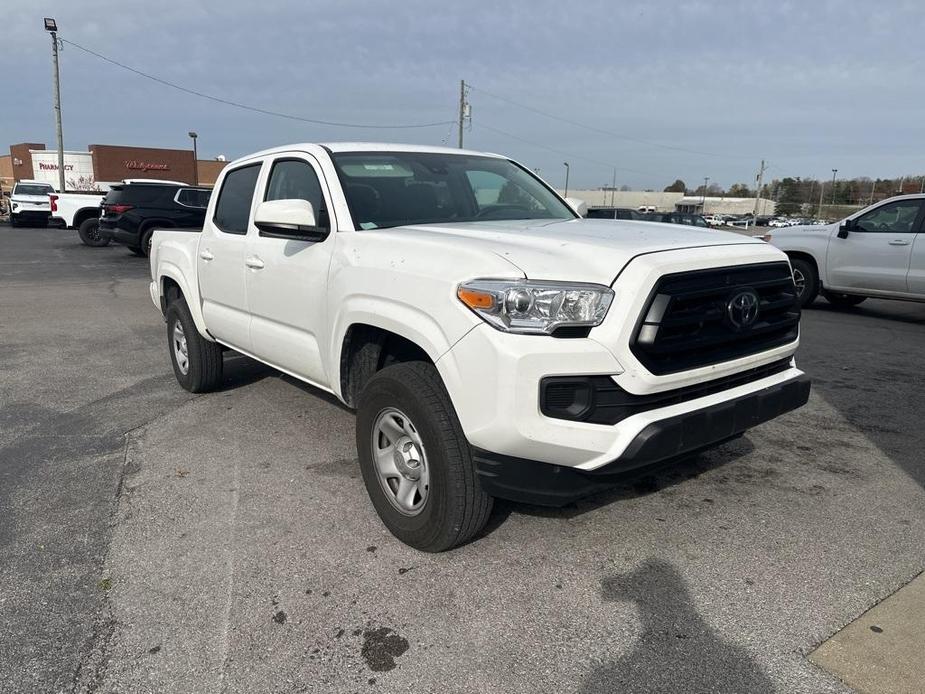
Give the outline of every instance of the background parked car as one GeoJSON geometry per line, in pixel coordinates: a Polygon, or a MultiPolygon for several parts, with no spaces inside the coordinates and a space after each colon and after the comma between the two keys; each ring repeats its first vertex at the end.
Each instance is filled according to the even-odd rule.
{"type": "Polygon", "coordinates": [[[599,207],[589,207],[586,218],[606,219],[637,220],[646,216],[635,210],[628,208],[622,208],[601,206],[599,207]]]}
{"type": "Polygon", "coordinates": [[[54,189],[50,184],[39,181],[29,180],[23,180],[16,183],[12,191],[10,201],[10,224],[15,227],[24,224],[46,226],[48,222],[50,213],[49,194],[54,193],[54,189]]]}
{"type": "Polygon", "coordinates": [[[641,220],[648,221],[684,225],[706,228],[710,226],[703,216],[695,214],[689,213],[669,212],[671,213],[658,213],[641,216],[641,220]]]}
{"type": "Polygon", "coordinates": [[[135,254],[145,256],[149,253],[152,235],[155,228],[197,228],[203,225],[212,189],[165,183],[135,183],[113,185],[102,202],[102,214],[99,221],[99,234],[127,246],[135,254]]]}

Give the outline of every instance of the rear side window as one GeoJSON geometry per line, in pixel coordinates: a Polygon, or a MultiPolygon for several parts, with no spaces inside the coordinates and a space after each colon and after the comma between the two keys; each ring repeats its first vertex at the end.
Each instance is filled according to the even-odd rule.
{"type": "Polygon", "coordinates": [[[227,233],[246,234],[251,206],[261,165],[256,164],[235,169],[225,176],[215,209],[214,222],[220,230],[227,233]]]}
{"type": "Polygon", "coordinates": [[[176,199],[178,203],[189,207],[202,208],[207,208],[211,192],[210,190],[194,189],[181,189],[178,193],[176,199]]]}

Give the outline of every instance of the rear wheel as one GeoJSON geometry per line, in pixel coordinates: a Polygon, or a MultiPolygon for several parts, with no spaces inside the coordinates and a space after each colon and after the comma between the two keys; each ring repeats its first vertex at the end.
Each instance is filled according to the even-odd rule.
{"type": "Polygon", "coordinates": [[[197,393],[207,392],[218,387],[222,382],[223,360],[221,346],[202,337],[196,327],[185,299],[179,298],[169,304],[166,315],[168,345],[175,376],[182,387],[190,392],[197,393]]]}
{"type": "Polygon", "coordinates": [[[449,397],[434,366],[424,362],[406,362],[384,368],[373,376],[360,394],[356,430],[358,455],[366,489],[377,512],[388,530],[402,542],[422,551],[439,552],[453,548],[471,539],[485,526],[494,500],[481,489],[468,445],[449,397]]]}
{"type": "Polygon", "coordinates": [[[109,245],[111,239],[107,236],[103,236],[99,230],[99,222],[98,218],[90,218],[83,221],[78,228],[78,234],[81,240],[85,245],[93,247],[103,247],[109,245]]]}
{"type": "Polygon", "coordinates": [[[800,258],[792,258],[791,262],[793,277],[798,299],[801,307],[808,307],[815,299],[818,293],[818,275],[816,270],[812,263],[800,258]]]}
{"type": "Polygon", "coordinates": [[[865,301],[867,297],[849,294],[835,293],[824,291],[823,294],[827,301],[837,307],[841,307],[843,308],[856,306],[865,301]]]}

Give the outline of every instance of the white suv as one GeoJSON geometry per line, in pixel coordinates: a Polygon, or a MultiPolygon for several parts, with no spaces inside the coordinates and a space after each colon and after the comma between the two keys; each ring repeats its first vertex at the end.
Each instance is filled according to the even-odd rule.
{"type": "Polygon", "coordinates": [[[51,212],[49,195],[55,192],[53,186],[45,182],[29,180],[21,180],[16,183],[12,191],[10,199],[10,222],[12,227],[28,224],[46,226],[51,212]]]}

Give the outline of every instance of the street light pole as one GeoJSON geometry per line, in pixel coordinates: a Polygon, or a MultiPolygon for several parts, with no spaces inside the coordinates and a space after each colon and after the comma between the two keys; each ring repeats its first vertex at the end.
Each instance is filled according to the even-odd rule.
{"type": "Polygon", "coordinates": [[[837,169],[832,169],[833,174],[832,185],[832,205],[835,206],[836,183],[836,179],[837,169]]]}
{"type": "Polygon", "coordinates": [[[566,168],[565,189],[565,193],[564,197],[568,197],[569,176],[570,170],[570,166],[568,162],[563,162],[563,164],[566,168]]]}
{"type": "Polygon", "coordinates": [[[65,192],[65,180],[64,157],[62,125],[60,91],[59,58],[59,50],[56,21],[52,18],[44,18],[44,24],[45,30],[50,32],[52,41],[54,92],[54,108],[56,123],[57,151],[58,166],[59,192],[65,192]]]}
{"type": "Polygon", "coordinates": [[[701,211],[701,215],[704,215],[706,211],[705,208],[705,199],[708,185],[709,181],[709,177],[704,177],[704,185],[702,191],[701,211]]]}
{"type": "Polygon", "coordinates": [[[193,145],[194,163],[194,179],[193,185],[199,185],[198,165],[198,161],[197,142],[198,134],[193,131],[189,131],[188,135],[192,140],[193,145]]]}

